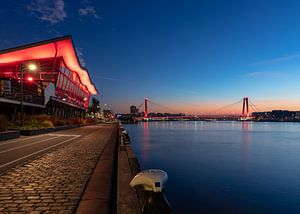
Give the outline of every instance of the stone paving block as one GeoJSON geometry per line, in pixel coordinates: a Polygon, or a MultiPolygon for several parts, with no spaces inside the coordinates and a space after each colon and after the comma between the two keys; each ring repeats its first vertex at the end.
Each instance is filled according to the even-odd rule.
{"type": "Polygon", "coordinates": [[[86,135],[78,139],[74,142],[40,156],[34,160],[32,160],[23,165],[17,166],[0,175],[0,213],[11,213],[15,212],[20,213],[73,213],[79,203],[81,196],[102,153],[104,148],[110,141],[111,135],[115,129],[114,125],[109,126],[97,126],[97,129],[93,129],[86,135]]]}

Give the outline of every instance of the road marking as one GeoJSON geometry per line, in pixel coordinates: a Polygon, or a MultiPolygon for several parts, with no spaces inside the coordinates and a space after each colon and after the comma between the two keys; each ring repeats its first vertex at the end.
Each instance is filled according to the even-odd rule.
{"type": "Polygon", "coordinates": [[[21,146],[16,147],[2,151],[0,151],[0,154],[10,151],[25,147],[37,144],[43,142],[58,138],[61,136],[57,136],[55,137],[49,138],[39,141],[31,143],[21,146]]]}
{"type": "Polygon", "coordinates": [[[22,139],[20,138],[12,140],[11,141],[2,143],[0,141],[0,146],[3,145],[9,144],[10,143],[14,143],[20,141],[21,142],[27,140],[36,138],[45,136],[47,135],[38,135],[34,136],[28,137],[24,139],[22,139]]]}
{"type": "Polygon", "coordinates": [[[62,137],[67,136],[80,136],[82,135],[77,135],[63,134],[48,134],[46,135],[55,136],[64,136],[62,137]]]}
{"type": "Polygon", "coordinates": [[[59,143],[43,149],[27,155],[20,158],[14,160],[5,164],[1,165],[0,164],[0,168],[2,168],[14,163],[23,159],[27,158],[31,156],[39,153],[50,149],[54,147],[65,143],[75,139],[81,136],[79,135],[77,136],[76,136],[72,138],[59,143]]]}

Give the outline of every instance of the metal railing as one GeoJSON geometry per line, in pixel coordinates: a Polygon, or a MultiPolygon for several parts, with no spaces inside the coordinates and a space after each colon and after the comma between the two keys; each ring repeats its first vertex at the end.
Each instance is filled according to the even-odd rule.
{"type": "MultiPolygon", "coordinates": [[[[21,101],[21,90],[18,88],[13,87],[9,88],[0,88],[0,98],[3,98],[17,101],[21,101]]],[[[35,104],[44,105],[44,97],[27,90],[23,90],[23,102],[31,103],[35,104]]]]}

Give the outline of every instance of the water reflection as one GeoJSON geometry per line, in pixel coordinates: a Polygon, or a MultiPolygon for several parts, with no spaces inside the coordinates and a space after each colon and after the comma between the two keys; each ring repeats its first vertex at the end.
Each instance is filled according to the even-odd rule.
{"type": "Polygon", "coordinates": [[[248,122],[244,121],[243,123],[242,121],[242,137],[243,153],[243,160],[246,161],[248,157],[249,149],[250,133],[252,130],[252,122],[248,122]]]}
{"type": "Polygon", "coordinates": [[[160,168],[166,170],[170,176],[168,183],[168,198],[176,213],[300,213],[300,206],[298,202],[300,197],[300,172],[299,168],[300,162],[300,123],[258,123],[245,121],[241,122],[194,122],[157,122],[143,123],[136,125],[129,125],[133,148],[139,159],[142,168],[160,168]]]}
{"type": "Polygon", "coordinates": [[[148,122],[144,122],[143,125],[143,130],[142,147],[142,157],[144,160],[142,161],[146,161],[148,159],[149,149],[149,124],[148,122]]]}

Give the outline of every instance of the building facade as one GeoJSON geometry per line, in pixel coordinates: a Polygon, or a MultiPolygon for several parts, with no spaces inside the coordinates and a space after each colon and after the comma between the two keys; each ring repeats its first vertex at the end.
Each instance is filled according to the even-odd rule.
{"type": "Polygon", "coordinates": [[[81,115],[88,109],[89,101],[92,94],[97,94],[98,92],[91,80],[87,69],[82,67],[79,62],[71,36],[66,36],[57,38],[27,45],[0,51],[0,113],[5,113],[12,118],[20,111],[21,105],[26,114],[33,113],[47,113],[62,118],[68,118],[81,115]]]}
{"type": "Polygon", "coordinates": [[[134,105],[130,106],[130,113],[133,114],[138,114],[139,112],[138,108],[134,105]]]}

